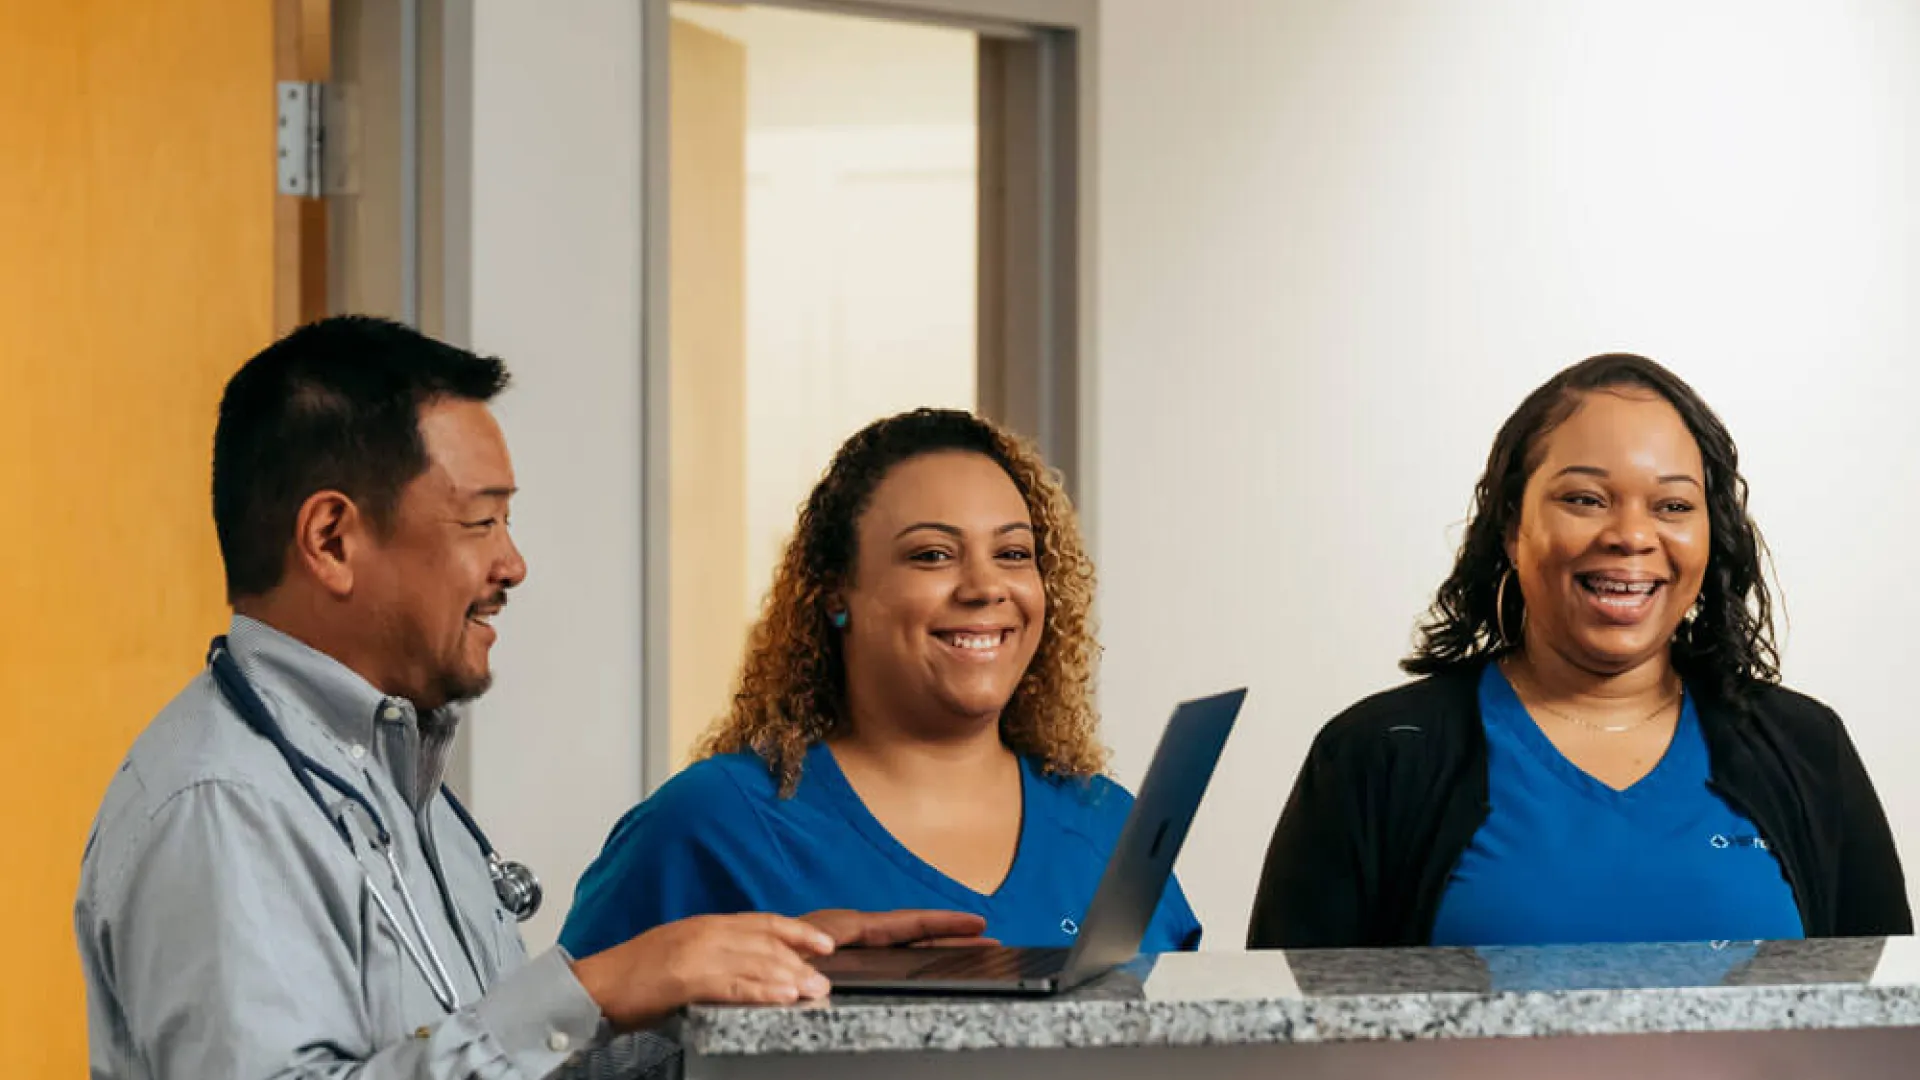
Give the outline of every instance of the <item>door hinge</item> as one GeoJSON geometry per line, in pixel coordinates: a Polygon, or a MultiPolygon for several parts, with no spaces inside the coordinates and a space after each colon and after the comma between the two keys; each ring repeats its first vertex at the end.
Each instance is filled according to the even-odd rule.
{"type": "Polygon", "coordinates": [[[320,82],[281,81],[277,85],[277,190],[282,194],[306,198],[321,198],[326,192],[326,86],[320,82]]]}

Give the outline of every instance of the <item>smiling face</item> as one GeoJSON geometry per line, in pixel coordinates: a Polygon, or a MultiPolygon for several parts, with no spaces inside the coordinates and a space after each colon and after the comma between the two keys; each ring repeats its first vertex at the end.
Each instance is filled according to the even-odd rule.
{"type": "Polygon", "coordinates": [[[1710,529],[1701,449],[1676,409],[1657,393],[1630,387],[1586,393],[1574,414],[1544,437],[1523,494],[1517,526],[1506,544],[1526,604],[1528,649],[1548,648],[1582,670],[1611,676],[1663,658],[1681,620],[1698,599],[1709,561],[1710,529]]]}
{"type": "Polygon", "coordinates": [[[490,651],[496,636],[490,620],[506,603],[508,590],[525,580],[526,565],[508,532],[509,503],[514,490],[514,477],[502,432],[485,404],[454,399],[422,407],[418,424],[430,465],[401,491],[389,536],[357,550],[353,592],[383,643],[384,689],[412,701],[423,711],[479,696],[491,684],[490,651]]]}
{"type": "Polygon", "coordinates": [[[848,691],[855,723],[909,726],[947,734],[996,723],[1035,656],[1046,621],[1046,599],[1037,559],[1036,538],[1027,504],[1010,476],[994,460],[977,453],[953,451],[924,454],[894,466],[877,486],[855,529],[857,550],[852,579],[838,598],[848,622],[843,632],[848,691]]]}

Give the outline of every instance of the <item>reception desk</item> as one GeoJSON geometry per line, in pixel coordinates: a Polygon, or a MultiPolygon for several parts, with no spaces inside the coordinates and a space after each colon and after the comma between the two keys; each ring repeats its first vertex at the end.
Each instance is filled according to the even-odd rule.
{"type": "Polygon", "coordinates": [[[1120,1080],[1213,1077],[1604,1077],[1610,1080],[1652,1080],[1657,1077],[1913,1076],[1920,1073],[1920,940],[1898,939],[1535,948],[1209,953],[1142,959],[1074,992],[1047,999],[839,996],[818,1005],[765,1009],[701,1007],[688,1011],[679,1026],[687,1080],[758,1078],[992,1077],[996,1080],[1120,1080]]]}

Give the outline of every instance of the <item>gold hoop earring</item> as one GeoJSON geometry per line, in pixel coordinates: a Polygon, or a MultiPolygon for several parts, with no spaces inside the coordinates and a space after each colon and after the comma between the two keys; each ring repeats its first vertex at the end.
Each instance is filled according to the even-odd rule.
{"type": "Polygon", "coordinates": [[[1505,607],[1504,602],[1505,591],[1508,581],[1516,574],[1514,569],[1510,564],[1501,577],[1496,590],[1496,606],[1494,614],[1494,622],[1499,646],[1503,649],[1510,649],[1515,646],[1504,628],[1505,607]]]}

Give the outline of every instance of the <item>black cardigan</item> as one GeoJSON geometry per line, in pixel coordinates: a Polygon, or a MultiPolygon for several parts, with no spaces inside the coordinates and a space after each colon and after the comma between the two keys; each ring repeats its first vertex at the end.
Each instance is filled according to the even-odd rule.
{"type": "MultiPolygon", "coordinates": [[[[1488,754],[1478,704],[1481,665],[1418,681],[1365,699],[1326,724],[1313,743],[1270,842],[1249,927],[1249,948],[1418,946],[1428,944],[1447,879],[1488,813],[1488,754]]],[[[1695,702],[1710,756],[1710,788],[1753,822],[1780,860],[1809,938],[1908,934],[1913,930],[1902,870],[1880,802],[1839,717],[1818,701],[1777,686],[1756,684],[1739,705],[1701,696],[1695,702]]]]}

